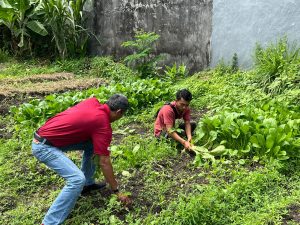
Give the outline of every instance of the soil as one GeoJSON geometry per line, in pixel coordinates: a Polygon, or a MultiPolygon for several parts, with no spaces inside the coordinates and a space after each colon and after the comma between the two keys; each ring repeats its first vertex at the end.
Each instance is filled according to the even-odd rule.
{"type": "Polygon", "coordinates": [[[294,222],[300,224],[300,205],[292,205],[288,207],[288,214],[283,216],[282,224],[286,225],[290,223],[288,222],[294,222]]]}
{"type": "Polygon", "coordinates": [[[209,111],[209,109],[205,108],[200,110],[192,109],[191,112],[191,121],[197,122],[198,124],[198,122],[203,116],[204,115],[209,111]]]}
{"type": "Polygon", "coordinates": [[[31,77],[14,79],[10,78],[0,80],[0,111],[1,115],[6,115],[9,111],[10,106],[14,105],[17,106],[34,98],[42,98],[47,95],[54,93],[61,93],[72,90],[82,90],[87,89],[93,87],[98,87],[105,83],[102,79],[96,78],[76,78],[73,74],[69,73],[58,73],[54,74],[48,74],[36,75],[31,77]]]}
{"type": "MultiPolygon", "coordinates": [[[[152,163],[151,170],[160,174],[164,174],[164,177],[158,179],[163,179],[172,180],[172,185],[165,193],[163,205],[152,193],[155,192],[152,185],[146,185],[148,177],[145,177],[144,169],[134,170],[128,171],[135,175],[126,182],[119,173],[117,176],[117,180],[122,180],[122,186],[126,187],[126,191],[130,192],[133,204],[128,207],[122,207],[118,210],[114,210],[115,214],[120,220],[124,221],[127,214],[137,209],[142,210],[138,213],[140,219],[147,216],[150,213],[158,213],[168,206],[169,203],[174,199],[178,197],[178,193],[187,194],[192,193],[195,184],[206,184],[209,182],[203,177],[199,177],[198,175],[202,170],[201,168],[191,169],[190,165],[194,158],[189,155],[184,153],[165,160],[162,160],[152,163]]],[[[100,191],[101,198],[94,202],[94,207],[100,208],[105,206],[105,198],[109,197],[112,193],[109,189],[105,188],[100,191]]],[[[99,194],[99,192],[93,194],[95,195],[99,194]]]]}
{"type": "Polygon", "coordinates": [[[152,135],[151,130],[139,123],[133,122],[129,124],[123,129],[127,129],[123,132],[113,131],[113,136],[112,145],[119,145],[126,136],[134,134],[137,134],[145,136],[146,135],[152,135]],[[127,132],[131,130],[133,131],[131,132],[127,132]]]}

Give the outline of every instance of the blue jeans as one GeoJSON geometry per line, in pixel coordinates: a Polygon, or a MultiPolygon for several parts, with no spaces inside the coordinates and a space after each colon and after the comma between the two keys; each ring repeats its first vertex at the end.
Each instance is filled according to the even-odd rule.
{"type": "Polygon", "coordinates": [[[57,173],[66,180],[66,184],[62,190],[49,209],[46,215],[43,220],[43,225],[52,225],[61,224],[66,219],[70,212],[73,208],[84,186],[93,184],[95,182],[93,177],[95,170],[95,166],[92,160],[93,152],[93,146],[91,142],[86,142],[67,146],[63,147],[56,147],[48,145],[42,143],[38,143],[32,142],[32,152],[35,157],[57,173]],[[84,150],[81,166],[81,171],[64,153],[64,152],[74,150],[84,150]]]}

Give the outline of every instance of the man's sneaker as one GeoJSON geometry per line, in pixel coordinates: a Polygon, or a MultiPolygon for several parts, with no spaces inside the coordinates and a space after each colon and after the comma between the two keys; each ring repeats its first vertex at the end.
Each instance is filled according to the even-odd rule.
{"type": "Polygon", "coordinates": [[[84,195],[89,193],[94,190],[99,190],[104,188],[105,186],[106,188],[106,182],[102,182],[100,183],[95,183],[91,185],[85,186],[84,186],[82,191],[81,194],[84,195]]]}

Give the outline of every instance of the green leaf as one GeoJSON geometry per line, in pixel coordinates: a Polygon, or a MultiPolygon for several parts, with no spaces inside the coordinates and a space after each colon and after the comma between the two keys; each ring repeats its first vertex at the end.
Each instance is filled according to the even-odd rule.
{"type": "Polygon", "coordinates": [[[110,150],[111,152],[116,151],[118,147],[116,145],[112,145],[111,147],[110,145],[110,150]]]}
{"type": "Polygon", "coordinates": [[[215,141],[213,140],[217,139],[217,135],[218,135],[216,131],[210,131],[210,134],[209,132],[211,139],[211,141],[215,141]]]}
{"type": "Polygon", "coordinates": [[[200,153],[208,152],[208,149],[202,146],[195,146],[195,144],[192,148],[192,150],[193,150],[197,153],[199,154],[200,153]]]}
{"type": "Polygon", "coordinates": [[[46,36],[48,33],[44,26],[40,22],[36,20],[31,20],[33,21],[29,21],[27,24],[28,29],[29,28],[36,33],[43,36],[46,36]]]}
{"type": "Polygon", "coordinates": [[[130,177],[131,175],[129,172],[124,170],[123,172],[122,170],[122,175],[126,177],[130,177]]]}
{"type": "Polygon", "coordinates": [[[133,153],[136,154],[136,152],[140,149],[140,145],[138,143],[133,149],[133,153]]]}
{"type": "Polygon", "coordinates": [[[250,152],[251,148],[249,144],[244,148],[246,149],[241,150],[241,152],[246,153],[250,152]]]}
{"type": "Polygon", "coordinates": [[[241,159],[237,162],[241,165],[244,165],[246,163],[244,159],[241,159]]]}
{"type": "Polygon", "coordinates": [[[223,145],[219,145],[219,146],[209,152],[211,155],[215,156],[219,156],[225,153],[226,151],[225,146],[223,145]]]}
{"type": "Polygon", "coordinates": [[[0,7],[6,9],[12,9],[13,8],[11,4],[6,0],[1,0],[0,3],[0,7]]]}
{"type": "Polygon", "coordinates": [[[259,156],[254,156],[253,159],[254,162],[258,162],[259,160],[259,156]]]}
{"type": "Polygon", "coordinates": [[[260,147],[259,142],[256,136],[257,135],[252,135],[250,139],[251,144],[252,142],[253,147],[257,148],[261,148],[261,145],[260,147]]]}
{"type": "Polygon", "coordinates": [[[271,149],[273,146],[275,142],[275,137],[272,135],[267,135],[266,142],[266,147],[269,149],[271,149]]]}

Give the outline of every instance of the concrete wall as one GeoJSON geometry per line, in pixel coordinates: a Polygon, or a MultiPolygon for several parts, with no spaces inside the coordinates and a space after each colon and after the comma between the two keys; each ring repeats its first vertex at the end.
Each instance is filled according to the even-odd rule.
{"type": "Polygon", "coordinates": [[[92,40],[90,51],[92,55],[112,55],[117,58],[121,58],[131,53],[126,49],[121,47],[121,42],[132,39],[135,30],[143,29],[149,32],[155,32],[161,35],[158,43],[155,47],[156,54],[166,54],[164,64],[185,63],[192,72],[201,70],[209,66],[213,67],[223,58],[226,62],[230,62],[234,53],[238,54],[239,65],[243,68],[251,68],[255,44],[259,41],[263,46],[274,41],[286,34],[290,42],[297,41],[300,45],[300,0],[93,0],[88,10],[93,12],[93,16],[89,16],[90,25],[101,42],[101,46],[92,40]]]}
{"type": "Polygon", "coordinates": [[[91,44],[90,51],[92,55],[112,55],[118,58],[123,57],[130,53],[119,45],[124,41],[132,39],[134,32],[138,29],[143,29],[149,32],[155,32],[161,36],[158,43],[155,47],[157,55],[161,53],[165,54],[165,64],[181,63],[185,63],[192,72],[201,70],[209,66],[210,60],[210,41],[212,29],[212,0],[94,0],[93,6],[94,14],[92,22],[93,31],[101,41],[101,46],[97,45],[94,40],[91,44]]]}
{"type": "Polygon", "coordinates": [[[252,57],[256,41],[264,45],[265,45],[272,41],[274,42],[285,34],[291,42],[295,40],[300,44],[300,0],[213,0],[213,20],[212,43],[212,66],[216,65],[220,59],[224,58],[225,61],[230,61],[235,51],[238,55],[239,63],[243,68],[249,68],[252,64],[252,57]]]}

